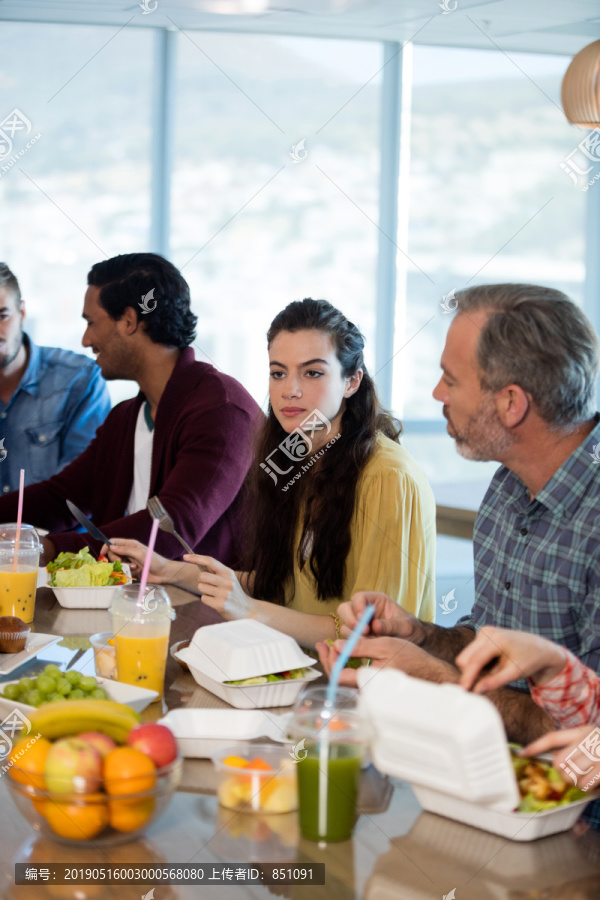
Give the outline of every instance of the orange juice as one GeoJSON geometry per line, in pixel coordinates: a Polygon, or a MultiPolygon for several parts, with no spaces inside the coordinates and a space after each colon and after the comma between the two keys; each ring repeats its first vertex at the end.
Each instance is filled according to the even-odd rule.
{"type": "Polygon", "coordinates": [[[0,616],[17,616],[27,623],[33,622],[38,572],[37,568],[23,568],[19,571],[14,571],[12,566],[2,565],[0,569],[0,616]]]}
{"type": "Polygon", "coordinates": [[[117,679],[122,682],[157,691],[160,699],[163,694],[169,635],[168,631],[167,634],[150,637],[127,636],[120,634],[115,634],[115,641],[117,665],[117,679]]]}

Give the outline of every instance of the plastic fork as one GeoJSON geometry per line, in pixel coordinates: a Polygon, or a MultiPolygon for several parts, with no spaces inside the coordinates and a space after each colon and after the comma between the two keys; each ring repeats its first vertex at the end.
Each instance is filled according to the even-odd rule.
{"type": "MultiPolygon", "coordinates": [[[[180,534],[176,531],[173,520],[164,507],[164,506],[157,495],[148,499],[147,504],[148,511],[153,519],[157,519],[160,530],[172,534],[180,543],[185,549],[188,554],[194,554],[194,551],[180,534]]],[[[207,571],[206,567],[198,564],[198,568],[202,571],[207,571]]]]}

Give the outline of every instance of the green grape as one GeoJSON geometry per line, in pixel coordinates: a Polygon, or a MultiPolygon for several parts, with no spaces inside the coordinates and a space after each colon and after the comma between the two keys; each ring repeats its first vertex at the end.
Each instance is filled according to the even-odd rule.
{"type": "Polygon", "coordinates": [[[21,693],[24,693],[33,689],[34,687],[34,680],[28,677],[24,677],[19,680],[18,684],[21,693]]]}
{"type": "Polygon", "coordinates": [[[84,691],[89,692],[94,690],[98,688],[98,686],[96,678],[92,676],[85,676],[80,679],[79,687],[84,691]]]}
{"type": "Polygon", "coordinates": [[[17,684],[8,684],[5,688],[3,694],[4,697],[9,700],[17,700],[20,692],[19,688],[17,684]]]}
{"type": "Polygon", "coordinates": [[[81,673],[74,670],[68,670],[63,676],[69,681],[71,685],[75,686],[79,685],[82,678],[81,673]]]}
{"type": "Polygon", "coordinates": [[[93,699],[108,699],[108,696],[105,690],[101,688],[97,688],[90,693],[89,697],[93,699]]]}
{"type": "Polygon", "coordinates": [[[36,687],[41,693],[45,695],[54,692],[56,683],[54,679],[46,675],[42,674],[37,677],[36,682],[36,687]]]}
{"type": "Polygon", "coordinates": [[[44,674],[49,675],[56,678],[60,676],[61,674],[59,667],[55,664],[48,664],[44,669],[44,674]]]}
{"type": "Polygon", "coordinates": [[[52,693],[47,695],[45,695],[45,702],[53,702],[57,700],[61,700],[65,698],[60,694],[56,692],[52,693]]]}
{"type": "Polygon", "coordinates": [[[82,699],[86,696],[84,692],[80,688],[76,688],[65,698],[68,700],[82,699]]]}
{"type": "Polygon", "coordinates": [[[55,689],[58,694],[63,696],[69,693],[71,689],[71,686],[69,682],[66,678],[62,678],[56,682],[56,686],[55,689]]]}
{"type": "Polygon", "coordinates": [[[42,695],[39,690],[32,689],[26,693],[22,701],[31,706],[35,707],[39,706],[42,700],[42,695]]]}

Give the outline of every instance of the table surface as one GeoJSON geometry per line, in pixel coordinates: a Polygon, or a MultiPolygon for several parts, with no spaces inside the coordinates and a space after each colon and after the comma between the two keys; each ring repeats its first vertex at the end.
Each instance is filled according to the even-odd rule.
{"type": "MultiPolygon", "coordinates": [[[[212,892],[217,900],[236,897],[266,898],[272,895],[311,900],[349,900],[362,897],[377,900],[535,900],[597,900],[600,896],[600,835],[579,824],[573,831],[522,845],[422,811],[409,785],[383,777],[371,767],[363,772],[359,803],[361,811],[352,840],[323,847],[299,837],[297,814],[259,816],[230,812],[217,805],[212,762],[186,759],[182,783],[165,814],[149,828],[146,838],[113,848],[73,847],[40,838],[15,810],[4,778],[0,777],[0,897],[39,900],[50,898],[141,900],[151,886],[46,886],[41,883],[14,887],[14,863],[66,863],[77,865],[146,865],[261,862],[306,867],[315,862],[325,862],[327,883],[323,886],[246,885],[235,882],[217,886],[155,886],[154,900],[189,900],[212,892]]],[[[111,630],[108,612],[61,609],[49,588],[40,588],[36,600],[35,631],[62,635],[64,639],[18,670],[17,677],[40,670],[51,659],[59,659],[79,670],[94,671],[86,639],[93,632],[111,630]]],[[[228,706],[196,685],[191,676],[170,658],[166,676],[165,708],[155,703],[142,715],[147,721],[161,717],[166,706],[228,706]]],[[[219,616],[191,595],[174,587],[168,589],[177,614],[171,633],[171,643],[190,637],[198,626],[219,621],[219,616]]]]}

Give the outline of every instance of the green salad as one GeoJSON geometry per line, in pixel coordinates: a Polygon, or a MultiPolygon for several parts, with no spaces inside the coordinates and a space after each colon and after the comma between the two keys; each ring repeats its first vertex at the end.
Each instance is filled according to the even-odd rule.
{"type": "Polygon", "coordinates": [[[567,784],[551,763],[536,758],[518,757],[513,754],[512,761],[521,797],[517,812],[532,813],[558,807],[585,798],[587,794],[575,786],[567,784]]]}
{"type": "Polygon", "coordinates": [[[124,572],[120,561],[112,562],[101,556],[97,561],[90,552],[89,547],[84,547],[77,554],[61,552],[52,562],[47,564],[47,570],[50,576],[49,585],[53,587],[99,587],[124,584],[129,580],[124,572]]]}
{"type": "Polygon", "coordinates": [[[310,670],[306,667],[289,670],[284,672],[265,675],[234,681],[225,681],[224,684],[235,686],[246,686],[257,685],[287,680],[303,678],[310,670]]]}

